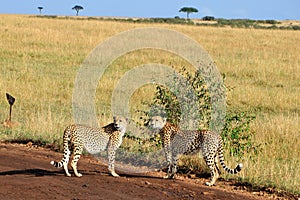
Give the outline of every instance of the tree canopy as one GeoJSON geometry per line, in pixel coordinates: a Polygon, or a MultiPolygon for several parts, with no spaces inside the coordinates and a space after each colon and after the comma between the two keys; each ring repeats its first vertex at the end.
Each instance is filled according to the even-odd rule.
{"type": "Polygon", "coordinates": [[[187,19],[189,19],[189,14],[192,13],[196,13],[199,11],[195,8],[191,7],[184,7],[180,9],[179,12],[186,12],[187,14],[187,19]]]}
{"type": "Polygon", "coordinates": [[[42,6],[38,6],[40,7],[37,7],[39,11],[40,15],[41,15],[43,7],[42,6]]]}
{"type": "Polygon", "coordinates": [[[83,7],[79,5],[76,5],[71,9],[76,10],[76,16],[78,16],[79,11],[85,9],[83,7]]]}

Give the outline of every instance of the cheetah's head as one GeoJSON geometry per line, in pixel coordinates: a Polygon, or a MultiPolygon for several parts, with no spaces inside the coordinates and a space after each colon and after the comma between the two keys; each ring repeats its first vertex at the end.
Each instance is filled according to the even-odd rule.
{"type": "Polygon", "coordinates": [[[165,126],[167,118],[164,118],[160,116],[153,116],[152,118],[151,116],[149,123],[149,127],[152,129],[161,129],[165,126]]]}
{"type": "Polygon", "coordinates": [[[127,119],[125,117],[121,116],[115,116],[113,117],[114,123],[114,125],[116,129],[120,131],[125,132],[127,125],[127,119]]]}

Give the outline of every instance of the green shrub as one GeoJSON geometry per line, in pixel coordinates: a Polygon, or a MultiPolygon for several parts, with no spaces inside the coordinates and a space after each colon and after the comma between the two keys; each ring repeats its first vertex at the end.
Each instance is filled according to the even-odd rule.
{"type": "Polygon", "coordinates": [[[295,25],[291,27],[293,28],[291,29],[296,30],[300,30],[300,26],[296,25],[295,25]]]}
{"type": "Polygon", "coordinates": [[[201,72],[199,70],[193,75],[184,68],[182,68],[180,72],[183,75],[184,79],[176,76],[173,77],[173,81],[166,86],[158,85],[156,89],[156,95],[153,102],[152,107],[157,108],[163,108],[166,113],[164,113],[170,122],[174,124],[179,124],[181,120],[187,120],[180,117],[186,117],[183,115],[188,113],[192,118],[198,119],[200,124],[202,128],[209,128],[209,123],[208,116],[210,116],[211,110],[211,100],[209,92],[204,80],[201,76],[201,72]],[[187,106],[194,103],[196,102],[200,105],[198,112],[191,110],[195,107],[187,106]],[[192,115],[198,115],[199,112],[200,116],[191,116],[192,115]],[[182,102],[186,102],[186,104],[182,105],[182,102]],[[184,108],[180,107],[184,105],[184,108]],[[184,109],[184,113],[182,109],[184,109]]]}
{"type": "MultiPolygon", "coordinates": [[[[253,151],[257,155],[260,151],[258,144],[253,143],[252,138],[255,134],[250,128],[251,123],[255,120],[255,116],[252,112],[238,111],[229,111],[226,115],[225,123],[221,135],[224,141],[224,147],[226,151],[230,152],[230,155],[240,159],[247,153],[253,151]]],[[[165,115],[172,124],[179,124],[182,119],[182,112],[179,99],[183,97],[170,91],[180,91],[182,81],[175,77],[173,82],[167,87],[163,86],[157,86],[156,95],[153,102],[150,106],[153,108],[163,108],[166,113],[159,113],[158,109],[153,109],[149,115],[156,115],[158,114],[165,115]]],[[[189,83],[189,87],[195,92],[200,108],[200,116],[196,116],[199,121],[199,129],[208,129],[209,125],[211,110],[211,101],[210,94],[200,72],[198,71],[194,74],[190,73],[184,67],[181,72],[181,73],[189,83]]],[[[188,108],[184,107],[189,113],[198,113],[188,108]]]]}
{"type": "Polygon", "coordinates": [[[202,18],[202,20],[207,21],[214,21],[215,19],[215,17],[211,16],[206,16],[202,18]]]}
{"type": "Polygon", "coordinates": [[[278,22],[275,20],[265,20],[265,23],[270,24],[280,24],[280,22],[278,22]]]}
{"type": "Polygon", "coordinates": [[[256,155],[260,152],[260,145],[252,143],[252,138],[255,134],[255,132],[251,131],[250,127],[251,123],[256,119],[255,115],[251,113],[242,111],[243,112],[227,112],[224,129],[223,130],[221,135],[223,139],[224,144],[224,148],[229,151],[230,155],[238,158],[242,158],[244,154],[252,152],[256,155]]]}

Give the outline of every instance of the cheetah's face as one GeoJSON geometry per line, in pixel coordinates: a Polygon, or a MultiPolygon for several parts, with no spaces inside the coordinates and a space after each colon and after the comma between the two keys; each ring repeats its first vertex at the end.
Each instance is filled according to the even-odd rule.
{"type": "Polygon", "coordinates": [[[114,116],[113,118],[114,122],[114,125],[117,130],[121,131],[126,129],[127,123],[127,119],[125,117],[119,116],[114,116]]]}
{"type": "Polygon", "coordinates": [[[165,126],[166,122],[166,118],[164,118],[160,116],[154,116],[152,117],[151,118],[149,123],[149,127],[153,129],[161,129],[165,126]]]}

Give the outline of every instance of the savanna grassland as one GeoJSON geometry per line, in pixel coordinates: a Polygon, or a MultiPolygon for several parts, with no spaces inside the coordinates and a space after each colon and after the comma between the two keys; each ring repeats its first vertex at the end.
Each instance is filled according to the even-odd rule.
{"type": "MultiPolygon", "coordinates": [[[[256,133],[253,140],[261,145],[261,153],[253,160],[254,155],[247,155],[242,161],[245,167],[239,176],[244,180],[256,185],[273,186],[296,193],[300,193],[300,138],[300,32],[289,30],[270,30],[191,26],[185,25],[149,24],[95,20],[89,20],[38,18],[33,16],[13,15],[0,15],[0,122],[4,121],[8,118],[9,108],[5,95],[6,91],[17,99],[13,107],[12,120],[20,124],[10,129],[0,126],[0,140],[27,140],[40,141],[45,144],[52,144],[61,145],[61,138],[64,127],[72,122],[72,92],[77,71],[88,54],[101,42],[118,33],[138,27],[160,27],[169,28],[183,33],[195,40],[211,55],[221,73],[226,74],[225,84],[231,88],[227,95],[227,101],[231,110],[243,110],[253,112],[257,117],[250,129],[256,133]]],[[[118,80],[125,72],[134,67],[150,61],[179,67],[187,64],[183,61],[165,52],[157,52],[153,50],[145,50],[138,52],[132,52],[114,61],[105,73],[97,89],[96,100],[97,114],[99,118],[99,124],[103,125],[111,121],[110,105],[111,93],[118,80]]],[[[136,92],[131,99],[133,110],[143,106],[142,102],[153,97],[154,87],[145,87],[136,92]]],[[[233,166],[236,161],[227,158],[229,166],[233,166]]]]}

